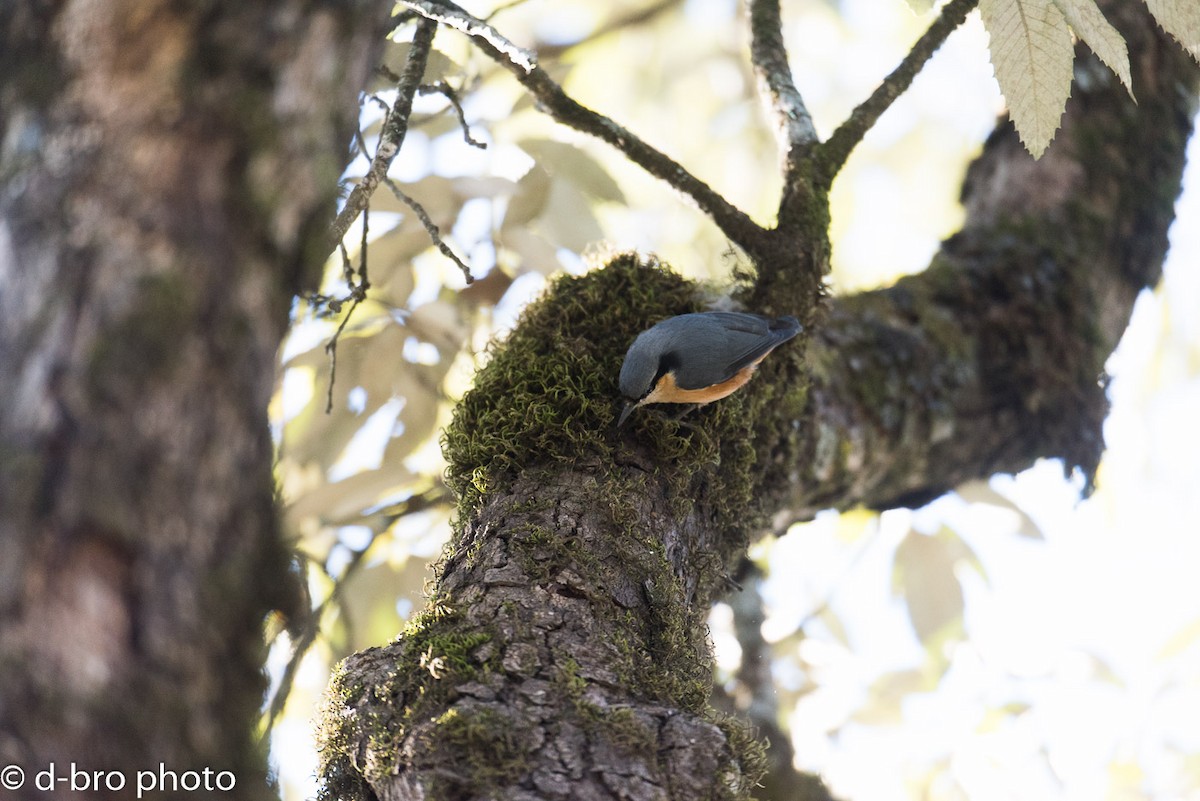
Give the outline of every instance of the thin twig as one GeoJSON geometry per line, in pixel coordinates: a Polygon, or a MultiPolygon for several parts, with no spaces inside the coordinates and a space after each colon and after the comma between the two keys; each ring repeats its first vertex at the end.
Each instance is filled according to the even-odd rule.
{"type": "Polygon", "coordinates": [[[779,0],[752,0],[749,9],[751,40],[751,61],[760,86],[760,91],[773,117],[785,168],[785,182],[789,184],[803,151],[818,140],[812,119],[794,82],[783,38],[779,0]]]}
{"type": "Polygon", "coordinates": [[[369,215],[370,208],[369,204],[362,210],[362,219],[358,275],[357,284],[351,283],[351,290],[357,300],[364,300],[366,292],[370,287],[368,276],[368,267],[369,215]]]}
{"type": "MultiPolygon", "coordinates": [[[[325,350],[330,359],[330,364],[325,413],[331,415],[333,406],[333,393],[336,380],[337,348],[340,337],[357,307],[366,297],[366,291],[369,287],[367,276],[367,255],[369,220],[369,206],[365,206],[362,213],[363,219],[360,255],[359,280],[355,283],[353,267],[343,244],[339,241],[343,262],[343,274],[350,287],[350,293],[347,299],[352,301],[334,334],[326,345],[325,350]]],[[[329,301],[329,307],[335,312],[340,312],[343,301],[329,301]]]]}
{"type": "Polygon", "coordinates": [[[484,22],[471,16],[451,3],[428,0],[400,0],[401,4],[431,19],[435,19],[467,33],[484,53],[511,72],[538,102],[540,108],[558,122],[602,140],[619,150],[631,161],[693,200],[731,240],[748,251],[755,251],[767,233],[743,212],[679,164],[610,119],[577,103],[537,64],[533,55],[514,45],[484,22]]]}
{"type": "Polygon", "coordinates": [[[463,273],[467,284],[473,283],[474,279],[469,267],[450,248],[441,237],[439,228],[432,220],[421,204],[413,198],[402,191],[392,179],[384,177],[385,182],[399,200],[412,209],[426,230],[433,242],[442,253],[456,264],[463,273]]]}
{"type": "Polygon", "coordinates": [[[397,98],[385,121],[375,156],[368,172],[352,192],[331,227],[330,236],[331,247],[343,237],[362,211],[398,153],[407,132],[414,96],[420,84],[431,49],[436,25],[428,20],[422,20],[417,27],[397,89],[397,98]]]}
{"type": "MultiPolygon", "coordinates": [[[[354,269],[348,252],[343,241],[339,240],[338,247],[342,262],[342,271],[343,279],[348,286],[353,286],[354,282],[354,269]]],[[[340,311],[341,302],[335,301],[330,304],[332,309],[335,313],[340,311]],[[332,304],[337,302],[337,306],[332,304]]]]}
{"type": "Polygon", "coordinates": [[[440,94],[447,99],[455,111],[463,133],[464,141],[469,145],[481,149],[487,149],[487,144],[474,139],[471,134],[464,112],[455,90],[444,81],[440,81],[435,84],[421,86],[419,92],[423,95],[434,93],[440,94]]]}
{"type": "Polygon", "coordinates": [[[928,60],[940,47],[949,35],[962,24],[969,12],[978,4],[979,0],[951,0],[942,10],[939,16],[915,44],[899,65],[866,100],[856,107],[850,115],[819,148],[825,183],[831,183],[856,145],[889,107],[909,86],[928,60]]]}

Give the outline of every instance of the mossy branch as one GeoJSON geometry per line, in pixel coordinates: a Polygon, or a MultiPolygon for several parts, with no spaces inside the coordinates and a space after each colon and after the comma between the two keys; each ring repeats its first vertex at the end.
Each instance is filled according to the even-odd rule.
{"type": "Polygon", "coordinates": [[[917,41],[898,67],[890,73],[871,95],[854,109],[850,115],[820,147],[823,178],[827,184],[832,182],[854,148],[895,100],[910,86],[915,77],[952,32],[960,26],[979,0],[951,0],[942,10],[938,18],[917,41]]]}

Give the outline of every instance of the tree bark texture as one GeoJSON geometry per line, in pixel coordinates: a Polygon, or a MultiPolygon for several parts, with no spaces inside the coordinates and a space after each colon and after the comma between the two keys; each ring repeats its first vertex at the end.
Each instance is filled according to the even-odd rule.
{"type": "Polygon", "coordinates": [[[264,687],[262,621],[267,610],[288,607],[288,552],[278,533],[266,409],[292,296],[314,279],[361,87],[380,43],[388,9],[373,3],[138,0],[14,1],[0,4],[0,497],[0,762],[25,769],[25,786],[8,797],[48,797],[34,787],[35,772],[48,768],[121,771],[130,784],[118,793],[92,785],[89,797],[129,797],[137,770],[230,771],[236,779],[235,797],[268,798],[265,755],[255,733],[264,687]]]}
{"type": "MultiPolygon", "coordinates": [[[[1132,2],[1112,11],[1129,40],[1138,102],[1135,106],[1112,75],[1084,52],[1059,140],[1039,162],[1026,155],[1008,123],[1000,124],[966,177],[963,195],[969,219],[924,272],[887,289],[833,300],[805,350],[792,342],[770,356],[748,388],[681,421],[641,409],[627,430],[613,430],[620,359],[635,333],[662,317],[703,307],[701,292],[666,272],[623,255],[586,277],[563,279],[529,311],[465,396],[445,437],[450,482],[462,497],[455,540],[442,563],[428,609],[393,643],[346,659],[331,684],[322,737],[326,797],[389,799],[727,799],[750,797],[764,762],[746,730],[708,707],[711,661],[703,623],[711,600],[733,588],[729,573],[751,536],[826,508],[920,504],[967,479],[1020,469],[1039,457],[1059,457],[1091,476],[1099,457],[1105,401],[1103,364],[1126,326],[1137,292],[1157,282],[1196,105],[1197,67],[1132,2]]],[[[823,798],[820,786],[805,782],[804,797],[823,798]]]]}

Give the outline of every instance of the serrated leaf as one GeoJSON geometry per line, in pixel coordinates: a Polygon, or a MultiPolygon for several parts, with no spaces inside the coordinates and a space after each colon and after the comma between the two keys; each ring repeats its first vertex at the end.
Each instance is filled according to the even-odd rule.
{"type": "Polygon", "coordinates": [[[1178,41],[1200,63],[1200,3],[1195,0],[1146,0],[1149,10],[1161,27],[1178,41]]]}
{"type": "Polygon", "coordinates": [[[1044,152],[1058,128],[1070,91],[1074,50],[1066,18],[1052,0],[981,0],[980,11],[989,36],[994,71],[1018,134],[1029,152],[1037,159],[1044,152]]]}
{"type": "Polygon", "coordinates": [[[1076,34],[1118,77],[1129,93],[1133,96],[1132,79],[1125,40],[1118,30],[1109,23],[1093,0],[1054,0],[1056,5],[1064,14],[1070,26],[1076,34]]]}

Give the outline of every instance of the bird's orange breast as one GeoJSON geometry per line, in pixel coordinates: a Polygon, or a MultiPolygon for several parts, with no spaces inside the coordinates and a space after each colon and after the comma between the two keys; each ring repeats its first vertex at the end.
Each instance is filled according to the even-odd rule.
{"type": "Polygon", "coordinates": [[[700,389],[683,389],[678,386],[673,373],[669,372],[662,377],[642,403],[657,403],[706,404],[727,397],[749,381],[757,366],[757,362],[744,368],[724,382],[700,389]]]}

